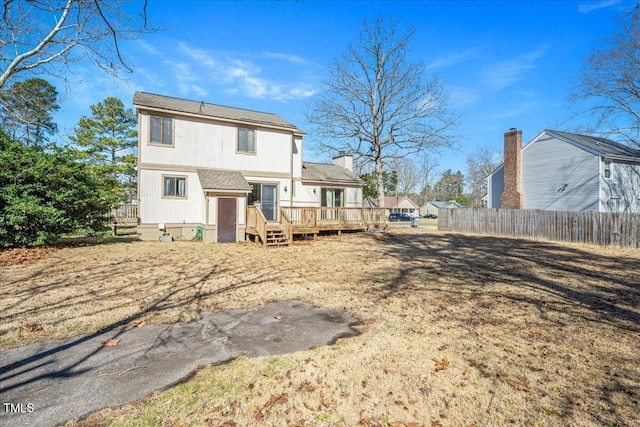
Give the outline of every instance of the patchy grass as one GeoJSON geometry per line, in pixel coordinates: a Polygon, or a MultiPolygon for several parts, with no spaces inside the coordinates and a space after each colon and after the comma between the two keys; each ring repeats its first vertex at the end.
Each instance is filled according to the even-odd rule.
{"type": "Polygon", "coordinates": [[[258,306],[273,300],[300,299],[325,307],[345,310],[362,320],[360,336],[337,341],[335,345],[272,358],[240,358],[225,365],[203,368],[185,383],[121,408],[106,409],[68,426],[238,425],[309,426],[357,425],[380,426],[415,423],[423,426],[564,425],[640,425],[640,353],[640,252],[583,245],[568,245],[446,233],[401,227],[384,233],[336,235],[271,251],[252,244],[208,245],[190,242],[110,242],[102,245],[58,249],[18,264],[6,263],[0,271],[0,346],[4,348],[144,321],[151,323],[191,320],[198,311],[258,306]]]}

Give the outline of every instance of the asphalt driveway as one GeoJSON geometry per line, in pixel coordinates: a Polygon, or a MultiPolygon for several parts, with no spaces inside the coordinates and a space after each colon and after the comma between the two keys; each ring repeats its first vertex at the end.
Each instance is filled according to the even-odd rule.
{"type": "Polygon", "coordinates": [[[228,362],[243,353],[252,356],[267,356],[304,350],[333,343],[339,338],[357,335],[352,326],[358,323],[357,319],[343,312],[321,308],[299,301],[279,301],[251,310],[238,310],[215,313],[202,313],[195,322],[167,325],[149,325],[108,331],[61,341],[48,341],[0,352],[0,425],[23,426],[53,426],[71,419],[80,418],[105,407],[113,407],[138,400],[157,390],[164,389],[183,381],[200,367],[228,362]]]}

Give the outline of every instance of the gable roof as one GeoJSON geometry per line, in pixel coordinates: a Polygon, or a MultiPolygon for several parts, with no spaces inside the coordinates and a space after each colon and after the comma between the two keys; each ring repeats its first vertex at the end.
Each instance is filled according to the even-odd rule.
{"type": "Polygon", "coordinates": [[[201,185],[204,190],[231,191],[242,192],[251,192],[251,187],[244,177],[239,171],[204,169],[197,169],[197,174],[201,185]]]}
{"type": "Polygon", "coordinates": [[[635,149],[626,145],[604,138],[552,130],[545,130],[522,149],[541,138],[544,133],[545,134],[576,146],[601,157],[623,160],[640,161],[640,150],[635,149]]]}
{"type": "Polygon", "coordinates": [[[385,196],[385,201],[384,199],[385,207],[385,208],[390,209],[394,208],[398,206],[403,202],[406,200],[411,205],[416,209],[419,209],[418,205],[409,198],[410,197],[404,196],[400,197],[396,196],[385,196]]]}
{"type": "Polygon", "coordinates": [[[430,204],[438,208],[461,208],[462,206],[461,204],[455,201],[430,201],[425,204],[430,204]]]}
{"type": "Polygon", "coordinates": [[[136,108],[149,108],[202,116],[255,125],[264,125],[288,130],[301,134],[305,133],[294,125],[275,114],[213,104],[202,101],[196,101],[183,99],[143,92],[136,92],[134,96],[133,103],[136,108]]]}
{"type": "Polygon", "coordinates": [[[359,185],[360,186],[364,184],[362,180],[354,173],[344,167],[332,164],[324,163],[303,162],[302,167],[302,181],[323,182],[328,182],[359,185]]]}

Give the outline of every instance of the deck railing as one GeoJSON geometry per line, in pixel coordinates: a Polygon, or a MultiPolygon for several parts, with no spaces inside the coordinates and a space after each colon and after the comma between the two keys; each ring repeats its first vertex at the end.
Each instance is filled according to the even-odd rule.
{"type": "Polygon", "coordinates": [[[262,211],[255,206],[247,206],[247,228],[251,228],[255,229],[257,234],[263,242],[266,242],[266,235],[267,221],[262,211]]]}
{"type": "Polygon", "coordinates": [[[293,229],[293,225],[290,219],[285,211],[281,211],[281,219],[280,224],[281,222],[282,229],[285,234],[287,241],[290,244],[292,244],[293,229]]]}
{"type": "Polygon", "coordinates": [[[334,229],[338,230],[343,229],[357,228],[384,227],[386,224],[386,216],[385,209],[373,208],[355,208],[333,207],[283,207],[282,212],[286,213],[292,224],[294,233],[296,230],[307,229],[334,229]]]}
{"type": "Polygon", "coordinates": [[[138,205],[130,204],[123,204],[117,208],[112,210],[111,215],[115,224],[121,225],[126,224],[133,225],[137,224],[138,216],[138,205]]]}

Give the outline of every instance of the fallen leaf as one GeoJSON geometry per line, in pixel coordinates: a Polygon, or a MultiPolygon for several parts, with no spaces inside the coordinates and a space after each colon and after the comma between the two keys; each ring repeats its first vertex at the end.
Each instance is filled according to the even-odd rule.
{"type": "Polygon", "coordinates": [[[146,325],[146,321],[142,320],[142,321],[137,322],[133,324],[133,327],[140,328],[146,325]]]}
{"type": "Polygon", "coordinates": [[[522,381],[518,379],[513,377],[506,378],[506,382],[515,389],[521,391],[529,392],[529,388],[527,384],[526,384],[522,381]]]}
{"type": "Polygon", "coordinates": [[[269,411],[275,404],[279,404],[284,403],[288,400],[287,395],[286,393],[281,393],[279,394],[271,395],[270,399],[269,400],[263,407],[264,410],[269,411]]]}
{"type": "Polygon", "coordinates": [[[43,327],[41,325],[37,324],[31,324],[23,326],[23,329],[28,332],[33,332],[42,331],[43,329],[43,327]]]}
{"type": "Polygon", "coordinates": [[[117,346],[120,340],[118,339],[110,339],[103,343],[105,347],[112,347],[117,346]]]}
{"type": "Polygon", "coordinates": [[[281,320],[282,319],[282,315],[277,315],[273,317],[277,320],[281,320]]]}
{"type": "Polygon", "coordinates": [[[436,363],[435,372],[437,372],[441,371],[445,369],[449,366],[450,362],[449,361],[446,357],[443,357],[442,360],[439,360],[435,357],[431,359],[436,363]]]}
{"type": "Polygon", "coordinates": [[[253,416],[256,420],[260,420],[265,417],[264,416],[262,412],[258,406],[256,405],[254,405],[249,408],[249,411],[253,416]]]}

